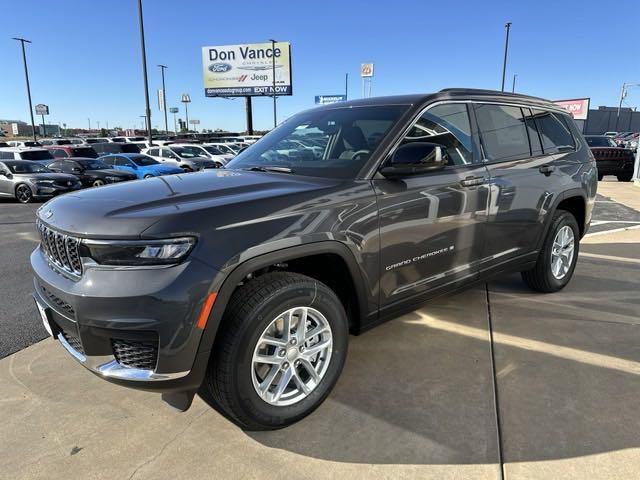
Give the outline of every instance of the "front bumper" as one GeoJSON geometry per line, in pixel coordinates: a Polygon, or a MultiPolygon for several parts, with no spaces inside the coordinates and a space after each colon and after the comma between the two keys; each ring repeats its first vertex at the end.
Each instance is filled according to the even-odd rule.
{"type": "Polygon", "coordinates": [[[83,184],[79,183],[74,186],[70,187],[54,185],[50,186],[36,185],[31,186],[34,197],[42,198],[46,198],[82,189],[82,185],[83,184]]]}
{"type": "Polygon", "coordinates": [[[196,259],[189,260],[179,265],[165,268],[120,270],[112,269],[87,268],[79,281],[67,278],[50,267],[44,255],[38,247],[31,255],[31,262],[34,273],[34,297],[45,313],[54,337],[81,364],[95,374],[111,382],[139,389],[163,392],[196,391],[202,382],[208,361],[209,351],[200,351],[201,330],[195,325],[209,286],[217,271],[196,259]]]}

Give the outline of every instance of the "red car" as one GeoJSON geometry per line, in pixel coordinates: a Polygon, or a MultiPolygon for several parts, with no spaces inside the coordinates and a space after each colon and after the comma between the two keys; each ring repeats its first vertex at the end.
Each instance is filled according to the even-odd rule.
{"type": "Polygon", "coordinates": [[[602,135],[586,135],[585,138],[596,160],[598,172],[598,180],[602,180],[603,176],[608,175],[613,175],[617,177],[618,181],[631,181],[633,174],[633,170],[635,158],[632,150],[618,146],[612,138],[602,135]]]}
{"type": "Polygon", "coordinates": [[[97,152],[90,146],[86,145],[49,145],[44,148],[48,149],[55,158],[67,158],[74,157],[93,158],[97,158],[98,156],[97,152]]]}

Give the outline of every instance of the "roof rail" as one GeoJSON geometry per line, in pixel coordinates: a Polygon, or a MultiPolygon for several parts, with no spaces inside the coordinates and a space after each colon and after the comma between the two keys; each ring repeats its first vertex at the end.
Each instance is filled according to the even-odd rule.
{"type": "Polygon", "coordinates": [[[518,97],[522,97],[526,98],[533,99],[545,102],[549,102],[549,100],[539,97],[517,93],[506,92],[494,90],[486,89],[479,89],[469,88],[456,87],[452,88],[446,88],[439,91],[439,93],[459,93],[474,94],[497,95],[511,96],[518,97]]]}

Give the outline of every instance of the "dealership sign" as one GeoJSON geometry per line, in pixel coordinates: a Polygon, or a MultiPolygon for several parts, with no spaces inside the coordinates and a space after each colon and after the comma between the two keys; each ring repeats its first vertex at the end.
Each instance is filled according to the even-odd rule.
{"type": "Polygon", "coordinates": [[[346,95],[322,95],[318,96],[315,96],[315,103],[321,105],[329,104],[334,103],[347,101],[345,100],[347,99],[346,95]]]}
{"type": "Polygon", "coordinates": [[[270,41],[269,43],[207,47],[202,47],[203,76],[206,97],[270,96],[274,94],[274,70],[275,72],[275,95],[292,95],[290,42],[276,42],[274,47],[270,41]]]}
{"type": "Polygon", "coordinates": [[[568,112],[572,114],[573,118],[577,120],[586,120],[588,115],[590,99],[588,98],[584,98],[582,99],[560,100],[552,102],[556,105],[562,108],[568,112]]]}
{"type": "Polygon", "coordinates": [[[35,107],[35,111],[37,115],[49,115],[49,108],[47,105],[43,104],[37,104],[35,107]]]}
{"type": "Polygon", "coordinates": [[[361,77],[373,77],[374,71],[374,64],[372,63],[364,63],[362,64],[361,65],[361,70],[360,68],[361,77]]]}

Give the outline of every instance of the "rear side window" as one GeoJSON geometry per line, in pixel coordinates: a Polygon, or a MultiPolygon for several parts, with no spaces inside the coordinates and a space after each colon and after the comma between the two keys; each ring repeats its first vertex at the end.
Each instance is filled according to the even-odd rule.
{"type": "Polygon", "coordinates": [[[15,153],[11,152],[0,151],[0,159],[14,159],[14,154],[15,153]]]}
{"type": "Polygon", "coordinates": [[[524,118],[520,107],[489,104],[480,104],[475,107],[476,116],[485,156],[488,161],[508,161],[526,158],[531,155],[527,131],[524,118]]]}
{"type": "Polygon", "coordinates": [[[153,148],[148,151],[148,153],[149,155],[154,156],[159,156],[159,149],[157,148],[153,148]]]}
{"type": "Polygon", "coordinates": [[[525,117],[525,125],[526,125],[530,143],[532,156],[537,156],[543,153],[540,137],[535,122],[532,111],[528,108],[523,108],[522,110],[525,117]]]}
{"type": "Polygon", "coordinates": [[[422,115],[403,140],[402,144],[414,142],[427,142],[439,144],[444,147],[447,153],[449,165],[465,165],[473,162],[473,150],[469,117],[466,104],[444,104],[431,108],[422,115]]]}
{"type": "Polygon", "coordinates": [[[537,109],[533,109],[534,116],[542,141],[542,145],[546,153],[552,153],[575,148],[575,143],[572,135],[566,123],[560,118],[564,116],[557,113],[537,109]]]}

